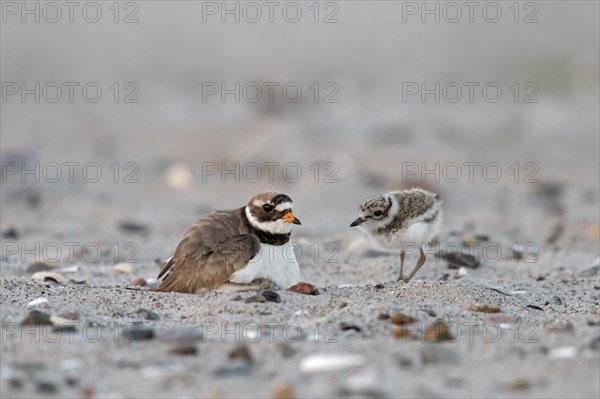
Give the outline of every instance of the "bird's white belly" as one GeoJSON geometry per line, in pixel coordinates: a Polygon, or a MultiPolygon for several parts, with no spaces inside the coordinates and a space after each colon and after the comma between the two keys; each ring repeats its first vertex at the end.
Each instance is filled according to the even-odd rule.
{"type": "Polygon", "coordinates": [[[247,266],[234,273],[230,279],[231,282],[240,284],[245,283],[249,283],[257,279],[266,279],[271,281],[281,288],[287,288],[300,282],[300,272],[293,248],[293,244],[289,242],[280,246],[274,246],[265,244],[261,244],[261,248],[259,252],[253,259],[248,262],[247,266]]]}
{"type": "Polygon", "coordinates": [[[436,233],[439,222],[439,218],[431,223],[417,222],[409,225],[406,229],[398,232],[386,235],[378,234],[368,234],[375,247],[381,251],[397,253],[404,251],[410,253],[417,251],[422,245],[427,243],[436,233]]]}

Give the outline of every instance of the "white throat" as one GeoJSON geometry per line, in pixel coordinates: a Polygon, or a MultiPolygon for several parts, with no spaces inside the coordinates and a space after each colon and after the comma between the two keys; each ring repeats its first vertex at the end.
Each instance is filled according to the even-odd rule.
{"type": "Polygon", "coordinates": [[[251,225],[255,228],[262,231],[273,234],[288,234],[291,232],[292,228],[291,224],[281,219],[275,221],[261,222],[251,214],[250,209],[247,205],[245,208],[245,213],[251,225]]]}

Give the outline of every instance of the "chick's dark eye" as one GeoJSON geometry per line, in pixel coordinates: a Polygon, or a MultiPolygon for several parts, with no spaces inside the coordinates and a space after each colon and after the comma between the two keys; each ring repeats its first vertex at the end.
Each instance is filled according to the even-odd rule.
{"type": "Polygon", "coordinates": [[[262,207],[265,212],[271,212],[273,210],[273,206],[269,204],[264,204],[266,205],[262,205],[264,206],[262,207]]]}
{"type": "Polygon", "coordinates": [[[382,211],[381,210],[378,210],[374,211],[374,216],[378,216],[377,217],[382,215],[382,211]]]}

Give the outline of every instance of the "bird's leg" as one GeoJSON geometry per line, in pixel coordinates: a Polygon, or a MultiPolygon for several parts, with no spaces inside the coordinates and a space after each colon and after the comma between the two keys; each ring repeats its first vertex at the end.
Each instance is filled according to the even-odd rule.
{"type": "Polygon", "coordinates": [[[405,257],[405,253],[403,250],[400,254],[400,273],[397,281],[399,281],[404,280],[403,275],[403,269],[405,257]]]}
{"type": "Polygon", "coordinates": [[[408,277],[404,280],[407,284],[412,278],[424,264],[426,260],[426,257],[423,251],[422,247],[420,247],[420,256],[415,267],[408,277]]]}

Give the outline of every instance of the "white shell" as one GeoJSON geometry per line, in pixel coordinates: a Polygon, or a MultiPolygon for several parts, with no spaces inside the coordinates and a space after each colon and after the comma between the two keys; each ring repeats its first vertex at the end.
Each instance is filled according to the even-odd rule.
{"type": "Polygon", "coordinates": [[[60,274],[51,272],[37,272],[32,275],[32,279],[38,281],[44,282],[47,278],[52,279],[59,283],[63,283],[67,281],[65,277],[60,274]]]}
{"type": "Polygon", "coordinates": [[[29,307],[37,306],[41,305],[45,305],[49,303],[49,301],[48,299],[44,297],[40,297],[33,300],[26,305],[29,307]]]}
{"type": "Polygon", "coordinates": [[[359,355],[327,353],[309,355],[300,361],[299,367],[300,371],[304,373],[324,372],[340,370],[364,365],[366,362],[366,357],[359,355]]]}
{"type": "Polygon", "coordinates": [[[118,263],[118,264],[114,266],[114,271],[118,273],[127,274],[128,274],[132,273],[133,269],[131,265],[127,263],[118,263]]]}

